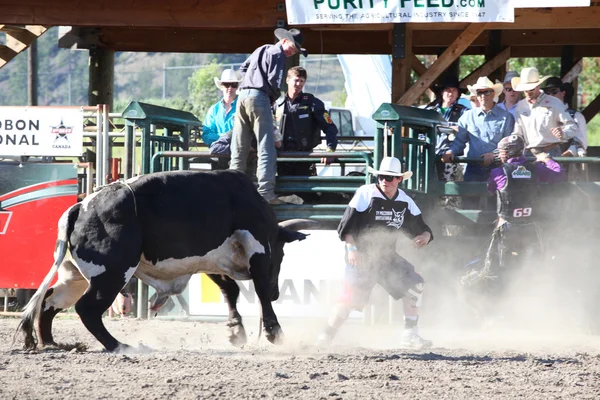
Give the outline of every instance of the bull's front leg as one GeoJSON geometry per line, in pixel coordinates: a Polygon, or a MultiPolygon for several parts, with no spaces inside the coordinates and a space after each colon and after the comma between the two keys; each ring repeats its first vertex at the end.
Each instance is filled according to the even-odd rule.
{"type": "Polygon", "coordinates": [[[209,278],[219,286],[227,302],[229,310],[229,318],[228,322],[229,332],[229,340],[232,345],[239,347],[241,347],[245,345],[247,341],[247,336],[242,322],[242,318],[238,311],[236,306],[240,291],[236,282],[227,276],[211,274],[207,274],[209,278]]]}
{"type": "Polygon", "coordinates": [[[265,336],[272,344],[282,344],[284,339],[284,335],[276,316],[271,303],[278,297],[277,282],[271,282],[271,277],[269,271],[269,260],[267,256],[263,254],[256,254],[250,259],[252,277],[257,295],[261,304],[263,324],[265,336]]]}

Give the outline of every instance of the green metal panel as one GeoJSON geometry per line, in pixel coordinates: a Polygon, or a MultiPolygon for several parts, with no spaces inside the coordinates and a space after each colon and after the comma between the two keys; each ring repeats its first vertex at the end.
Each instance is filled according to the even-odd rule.
{"type": "MultiPolygon", "coordinates": [[[[188,150],[190,133],[192,128],[199,128],[203,125],[194,115],[188,112],[134,101],[130,103],[122,113],[128,127],[137,126],[142,128],[142,144],[141,167],[142,173],[147,173],[151,172],[151,160],[154,153],[159,152],[180,149],[184,151],[188,150]],[[151,126],[160,127],[164,129],[164,135],[151,134],[151,126]],[[179,135],[174,135],[174,132],[179,132],[179,135]]],[[[187,166],[186,162],[177,160],[177,161],[165,160],[164,165],[168,168],[162,168],[165,170],[171,170],[187,166]]]]}
{"type": "Polygon", "coordinates": [[[390,103],[382,103],[371,117],[381,125],[384,121],[397,121],[401,120],[405,123],[408,123],[425,126],[431,126],[445,122],[442,116],[438,113],[432,110],[426,110],[414,107],[403,106],[390,103]]]}

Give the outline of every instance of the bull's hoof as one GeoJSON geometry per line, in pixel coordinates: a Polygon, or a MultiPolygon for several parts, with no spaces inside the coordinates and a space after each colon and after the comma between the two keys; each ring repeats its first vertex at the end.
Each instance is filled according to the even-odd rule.
{"type": "Polygon", "coordinates": [[[264,330],[265,336],[269,342],[276,345],[280,345],[284,343],[285,337],[284,333],[279,325],[275,325],[270,327],[265,327],[264,330]]]}
{"type": "Polygon", "coordinates": [[[232,345],[238,347],[243,347],[247,342],[247,337],[245,329],[241,323],[237,324],[233,324],[229,326],[229,340],[232,345]]]}

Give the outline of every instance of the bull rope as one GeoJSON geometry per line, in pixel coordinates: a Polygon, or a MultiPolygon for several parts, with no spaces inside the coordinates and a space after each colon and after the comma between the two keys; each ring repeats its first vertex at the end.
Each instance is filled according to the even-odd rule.
{"type": "Polygon", "coordinates": [[[137,218],[138,214],[137,207],[137,203],[134,191],[133,190],[129,184],[125,181],[120,181],[120,183],[126,186],[130,191],[132,193],[134,206],[135,215],[137,218]]]}

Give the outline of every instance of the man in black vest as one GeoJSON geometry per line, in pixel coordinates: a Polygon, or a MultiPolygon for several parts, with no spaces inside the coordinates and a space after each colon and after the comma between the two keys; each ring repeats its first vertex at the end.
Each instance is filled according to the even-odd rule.
{"type": "MultiPolygon", "coordinates": [[[[307,73],[304,68],[297,66],[288,70],[286,81],[288,89],[286,95],[281,97],[276,101],[275,110],[275,123],[282,136],[282,143],[277,143],[280,152],[303,151],[311,151],[321,143],[321,131],[325,132],[328,153],[336,150],[338,130],[325,108],[324,103],[313,95],[302,91],[307,79],[307,73]]],[[[277,169],[278,175],[315,175],[314,163],[290,162],[280,162],[277,169]]],[[[328,164],[332,161],[328,158],[324,158],[320,161],[328,164]]]]}
{"type": "Polygon", "coordinates": [[[536,199],[538,191],[538,183],[543,182],[554,183],[565,179],[560,166],[546,153],[539,153],[536,157],[538,162],[530,162],[524,156],[525,142],[521,136],[512,135],[502,139],[498,145],[499,156],[503,165],[492,170],[488,182],[488,192],[496,194],[498,219],[488,248],[483,267],[479,270],[471,270],[460,280],[467,287],[484,283],[482,289],[488,294],[494,296],[499,294],[514,273],[527,261],[541,261],[543,247],[540,230],[535,221],[538,213],[536,199]]]}

